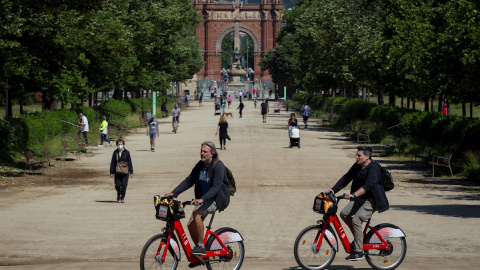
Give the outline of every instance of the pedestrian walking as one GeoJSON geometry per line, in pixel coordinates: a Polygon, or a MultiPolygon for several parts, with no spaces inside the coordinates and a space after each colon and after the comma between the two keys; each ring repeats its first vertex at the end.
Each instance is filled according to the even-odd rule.
{"type": "Polygon", "coordinates": [[[202,91],[199,98],[199,107],[202,107],[203,95],[203,89],[202,91]]]}
{"type": "Polygon", "coordinates": [[[240,114],[239,118],[242,118],[242,113],[244,106],[243,102],[241,100],[240,103],[237,109],[238,111],[239,109],[239,116],[240,114]]]}
{"type": "Polygon", "coordinates": [[[255,97],[254,102],[254,106],[256,110],[257,103],[257,99],[255,97]]]}
{"type": "Polygon", "coordinates": [[[107,135],[108,131],[108,123],[106,120],[106,116],[102,116],[101,120],[102,119],[103,120],[99,129],[99,130],[101,134],[101,141],[100,145],[97,146],[99,147],[103,147],[103,142],[106,141],[111,146],[112,146],[112,142],[108,137],[107,135]]]}
{"type": "Polygon", "coordinates": [[[124,140],[120,138],[116,140],[117,149],[113,153],[110,168],[110,177],[114,178],[115,188],[117,192],[117,202],[124,203],[129,177],[133,177],[133,165],[131,159],[130,152],[124,148],[125,144],[124,140]]]}
{"type": "Polygon", "coordinates": [[[229,94],[227,101],[228,99],[228,108],[230,109],[231,108],[232,98],[229,94]]]}
{"type": "Polygon", "coordinates": [[[223,149],[226,150],[226,139],[231,140],[229,136],[228,135],[228,123],[225,116],[223,115],[222,115],[219,120],[219,121],[215,135],[219,134],[220,148],[221,150],[223,144],[223,149]]]}
{"type": "Polygon", "coordinates": [[[269,108],[268,109],[268,104],[265,99],[264,99],[261,105],[261,111],[263,122],[264,123],[266,123],[268,110],[269,108]]]}
{"type": "Polygon", "coordinates": [[[308,126],[308,124],[309,114],[311,110],[311,109],[308,104],[304,104],[302,108],[301,109],[303,112],[303,120],[305,127],[306,130],[308,126]]]}
{"type": "Polygon", "coordinates": [[[447,98],[444,98],[443,102],[442,103],[442,112],[445,116],[448,115],[448,106],[449,106],[447,98]]]}
{"type": "Polygon", "coordinates": [[[84,137],[85,144],[88,144],[88,137],[87,137],[89,130],[89,125],[87,117],[82,113],[79,113],[80,122],[77,122],[77,123],[80,127],[79,133],[83,134],[83,139],[84,137]]]}
{"type": "Polygon", "coordinates": [[[152,115],[147,125],[147,136],[151,137],[150,138],[151,151],[154,152],[155,150],[155,146],[156,142],[157,134],[159,134],[159,125],[158,121],[154,118],[156,118],[155,115],[152,115]]]}
{"type": "Polygon", "coordinates": [[[179,126],[179,121],[181,112],[179,106],[178,108],[178,104],[175,104],[173,109],[172,110],[172,132],[175,132],[175,126],[174,128],[175,119],[177,122],[177,129],[179,126]]]}

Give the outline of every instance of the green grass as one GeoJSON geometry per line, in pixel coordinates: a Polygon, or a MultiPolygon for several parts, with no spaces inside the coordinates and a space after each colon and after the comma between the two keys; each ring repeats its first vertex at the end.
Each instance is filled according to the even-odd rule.
{"type": "MultiPolygon", "coordinates": [[[[31,113],[39,111],[43,110],[42,109],[42,105],[40,104],[33,104],[31,105],[23,106],[23,109],[25,113],[31,113]]],[[[20,115],[20,106],[18,105],[12,105],[12,113],[13,117],[19,117],[20,115]]],[[[4,119],[6,112],[6,111],[5,107],[0,107],[0,119],[4,119]]]]}

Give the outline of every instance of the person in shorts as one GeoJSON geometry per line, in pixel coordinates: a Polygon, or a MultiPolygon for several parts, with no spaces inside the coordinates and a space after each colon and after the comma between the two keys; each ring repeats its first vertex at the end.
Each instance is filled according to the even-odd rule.
{"type": "MultiPolygon", "coordinates": [[[[230,201],[230,192],[228,186],[229,181],[227,176],[225,164],[218,159],[218,155],[214,143],[208,141],[201,144],[201,148],[200,155],[201,159],[195,166],[187,177],[170,193],[165,194],[165,197],[176,197],[193,186],[195,191],[195,198],[191,203],[195,205],[192,215],[187,225],[193,242],[196,246],[190,251],[194,255],[204,255],[206,252],[204,244],[204,225],[202,217],[204,218],[209,214],[215,212],[216,210],[221,211],[225,210],[230,201]]],[[[189,267],[194,267],[199,265],[194,264],[190,264],[189,267]]]]}
{"type": "Polygon", "coordinates": [[[157,120],[155,119],[155,115],[152,115],[147,125],[147,136],[150,136],[150,140],[151,150],[152,152],[155,151],[155,146],[157,135],[158,133],[159,135],[159,124],[157,120]]]}
{"type": "Polygon", "coordinates": [[[301,109],[303,112],[303,121],[305,126],[305,130],[308,126],[307,121],[308,123],[309,116],[311,109],[308,104],[304,104],[306,105],[303,105],[301,109]]]}
{"type": "Polygon", "coordinates": [[[179,127],[180,113],[181,115],[180,109],[178,105],[179,104],[175,104],[173,109],[172,110],[172,132],[176,131],[174,129],[174,124],[176,118],[177,124],[177,128],[179,127]]]}
{"type": "Polygon", "coordinates": [[[263,122],[264,123],[266,123],[267,115],[269,108],[268,109],[268,104],[265,99],[264,99],[261,105],[261,111],[263,122]]]}

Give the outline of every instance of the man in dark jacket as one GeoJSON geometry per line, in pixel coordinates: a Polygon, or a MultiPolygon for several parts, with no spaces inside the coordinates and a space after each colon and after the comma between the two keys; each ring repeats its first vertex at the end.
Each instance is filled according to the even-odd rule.
{"type": "Polygon", "coordinates": [[[379,214],[389,209],[388,201],[383,188],[380,184],[381,178],[381,174],[380,167],[376,162],[372,161],[372,149],[369,147],[357,147],[356,162],[344,176],[330,189],[326,193],[332,192],[334,193],[338,192],[352,182],[350,194],[345,194],[345,199],[350,199],[350,201],[341,212],[340,216],[349,227],[353,234],[354,238],[354,246],[350,254],[346,259],[348,260],[355,261],[363,258],[363,223],[372,217],[374,211],[378,210],[379,214]]]}
{"type": "Polygon", "coordinates": [[[228,186],[228,179],[225,166],[222,161],[218,160],[218,154],[213,143],[208,141],[201,144],[201,160],[195,166],[188,177],[177,186],[171,193],[165,194],[166,197],[172,196],[176,197],[183,192],[195,185],[195,199],[191,202],[196,206],[188,223],[188,228],[193,242],[197,245],[192,249],[191,253],[195,255],[204,255],[206,251],[204,245],[204,226],[202,217],[217,210],[222,211],[228,206],[230,199],[230,194],[228,186]]]}

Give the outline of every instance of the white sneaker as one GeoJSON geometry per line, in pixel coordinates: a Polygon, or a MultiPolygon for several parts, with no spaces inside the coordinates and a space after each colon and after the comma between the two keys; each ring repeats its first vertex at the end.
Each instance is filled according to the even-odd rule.
{"type": "Polygon", "coordinates": [[[98,145],[98,147],[103,147],[103,145],[98,145]]]}
{"type": "Polygon", "coordinates": [[[112,146],[112,141],[110,141],[110,146],[112,146]]]}

